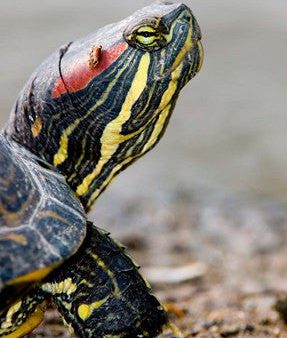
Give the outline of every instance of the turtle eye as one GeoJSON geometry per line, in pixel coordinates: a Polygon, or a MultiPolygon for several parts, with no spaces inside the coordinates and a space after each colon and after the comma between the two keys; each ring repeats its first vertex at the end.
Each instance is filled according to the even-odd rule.
{"type": "Polygon", "coordinates": [[[152,45],[155,41],[156,43],[157,37],[154,35],[149,35],[149,33],[141,33],[143,34],[138,34],[137,37],[137,41],[142,44],[145,45],[152,45]]]}
{"type": "Polygon", "coordinates": [[[152,27],[148,27],[148,26],[146,27],[142,27],[135,32],[137,41],[142,44],[145,45],[151,45],[160,39],[160,34],[156,32],[154,28],[152,27]]]}
{"type": "Polygon", "coordinates": [[[164,28],[162,24],[159,24],[159,21],[157,20],[154,25],[146,23],[141,25],[134,28],[130,31],[126,31],[124,35],[126,41],[132,46],[139,49],[146,51],[152,51],[157,50],[162,48],[166,45],[166,41],[165,34],[166,29],[162,29],[164,28]]]}

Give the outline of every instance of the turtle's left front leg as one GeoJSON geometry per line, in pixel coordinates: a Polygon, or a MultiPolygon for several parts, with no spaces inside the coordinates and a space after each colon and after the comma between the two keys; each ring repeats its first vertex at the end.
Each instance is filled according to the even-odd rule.
{"type": "MultiPolygon", "coordinates": [[[[0,337],[11,338],[18,338],[23,337],[30,332],[40,324],[44,316],[44,312],[43,309],[46,295],[38,288],[34,288],[32,291],[24,295],[0,313],[0,337]]],[[[8,287],[7,290],[2,292],[8,292],[8,287]]]]}
{"type": "Polygon", "coordinates": [[[139,273],[138,268],[134,263],[125,253],[122,247],[115,242],[104,232],[89,223],[87,237],[80,251],[50,276],[49,280],[42,286],[42,290],[52,297],[64,319],[74,330],[77,337],[84,338],[122,338],[155,337],[161,332],[163,327],[168,322],[165,311],[154,296],[150,294],[150,289],[139,273]]]}

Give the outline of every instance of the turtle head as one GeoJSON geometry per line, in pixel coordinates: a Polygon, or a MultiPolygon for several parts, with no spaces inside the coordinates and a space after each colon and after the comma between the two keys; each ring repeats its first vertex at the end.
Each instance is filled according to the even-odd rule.
{"type": "Polygon", "coordinates": [[[105,27],[90,36],[66,45],[45,61],[31,77],[16,103],[11,119],[6,131],[14,139],[48,162],[53,164],[66,178],[70,185],[87,209],[118,173],[155,146],[163,134],[168,122],[180,90],[201,68],[203,56],[200,30],[196,20],[188,7],[182,4],[161,2],[142,9],[123,21],[105,27]]]}

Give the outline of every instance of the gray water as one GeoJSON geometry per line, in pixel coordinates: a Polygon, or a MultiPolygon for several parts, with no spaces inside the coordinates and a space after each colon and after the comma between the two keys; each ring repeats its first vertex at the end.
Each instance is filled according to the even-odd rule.
{"type": "MultiPolygon", "coordinates": [[[[155,198],[168,195],[178,191],[188,194],[195,191],[244,192],[256,196],[287,197],[287,108],[287,0],[217,0],[186,1],[192,8],[201,25],[206,56],[203,70],[184,90],[177,106],[169,128],[161,144],[151,153],[121,175],[107,192],[100,203],[111,204],[140,196],[155,198]]],[[[130,14],[138,8],[150,4],[148,0],[133,1],[129,0],[116,1],[106,0],[51,0],[47,1],[31,0],[0,0],[0,86],[1,90],[0,111],[0,125],[3,126],[18,92],[35,67],[48,55],[60,45],[95,30],[102,25],[118,20],[130,14]]]]}

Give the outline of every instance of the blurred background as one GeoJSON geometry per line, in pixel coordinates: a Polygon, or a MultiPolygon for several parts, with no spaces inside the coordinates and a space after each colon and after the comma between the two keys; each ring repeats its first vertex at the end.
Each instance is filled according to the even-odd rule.
{"type": "MultiPolygon", "coordinates": [[[[287,4],[285,0],[270,1],[266,0],[221,0],[215,2],[211,0],[185,1],[193,10],[201,26],[205,51],[205,62],[202,71],[183,91],[165,137],[158,147],[141,161],[121,175],[103,197],[107,203],[141,195],[153,198],[183,189],[187,194],[195,190],[229,191],[246,192],[255,196],[287,197],[287,154],[286,150],[287,98],[287,26],[286,22],[287,4]]],[[[1,0],[0,23],[0,86],[1,90],[0,111],[0,127],[5,123],[12,105],[19,91],[35,67],[47,56],[65,42],[78,38],[108,23],[122,19],[137,9],[150,3],[150,0],[124,0],[120,1],[104,0],[84,0],[80,2],[73,0],[50,1],[24,0],[1,0]]]]}
{"type": "MultiPolygon", "coordinates": [[[[99,225],[109,229],[131,249],[132,253],[145,266],[185,266],[196,261],[207,264],[207,269],[202,268],[197,271],[201,277],[201,293],[197,294],[198,284],[188,284],[188,288],[177,288],[177,299],[173,289],[160,294],[161,299],[167,299],[171,295],[176,302],[187,302],[190,296],[192,300],[193,319],[202,314],[202,309],[212,314],[209,305],[214,303],[214,309],[223,306],[222,299],[227,300],[225,305],[230,315],[226,292],[228,287],[235,292],[260,292],[266,289],[287,290],[286,262],[287,218],[286,213],[287,191],[287,65],[287,0],[195,0],[184,2],[191,7],[201,26],[205,51],[205,60],[202,71],[183,90],[168,129],[164,138],[154,150],[119,176],[99,200],[89,217],[99,225]],[[206,297],[210,300],[208,307],[200,297],[206,297]],[[214,293],[214,284],[220,289],[214,293]],[[201,276],[205,270],[208,277],[201,276]],[[202,291],[203,284],[207,291],[202,291]]],[[[72,0],[1,0],[0,9],[0,127],[4,126],[15,98],[29,76],[42,60],[61,45],[87,34],[106,24],[122,19],[141,7],[150,4],[151,0],[84,0],[80,1],[72,0]]],[[[254,321],[274,300],[273,295],[258,297],[255,303],[248,299],[259,312],[251,315],[254,321]]],[[[158,279],[146,270],[149,277],[156,286],[158,279]]],[[[253,337],[261,337],[258,331],[253,337]]]]}

